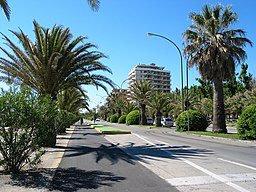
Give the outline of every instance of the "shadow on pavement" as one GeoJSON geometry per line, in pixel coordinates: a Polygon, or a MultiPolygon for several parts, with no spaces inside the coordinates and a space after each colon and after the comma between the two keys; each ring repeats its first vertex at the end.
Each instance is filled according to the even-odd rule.
{"type": "Polygon", "coordinates": [[[77,191],[81,189],[96,189],[102,186],[110,186],[110,187],[116,183],[126,179],[125,177],[117,176],[110,172],[105,172],[97,170],[89,171],[81,170],[73,167],[65,169],[40,169],[33,171],[28,171],[17,174],[12,175],[10,180],[9,185],[19,186],[28,188],[43,189],[47,189],[50,191],[54,190],[65,191],[77,191]]]}
{"type": "Polygon", "coordinates": [[[134,145],[134,143],[129,143],[128,145],[121,147],[126,151],[132,151],[132,153],[135,157],[136,158],[140,159],[141,156],[145,159],[153,159],[157,158],[159,161],[159,158],[175,159],[184,158],[203,157],[214,153],[213,151],[204,149],[194,149],[189,146],[167,146],[162,144],[152,145],[149,144],[145,145],[134,145]]]}
{"type": "Polygon", "coordinates": [[[95,155],[95,159],[96,163],[99,163],[100,160],[106,159],[110,161],[112,165],[117,163],[120,160],[122,160],[130,164],[135,164],[134,160],[128,155],[118,148],[117,149],[117,145],[112,144],[106,145],[102,144],[98,147],[84,146],[77,146],[69,147],[65,147],[65,152],[64,158],[67,157],[74,157],[89,154],[93,153],[95,155]]]}

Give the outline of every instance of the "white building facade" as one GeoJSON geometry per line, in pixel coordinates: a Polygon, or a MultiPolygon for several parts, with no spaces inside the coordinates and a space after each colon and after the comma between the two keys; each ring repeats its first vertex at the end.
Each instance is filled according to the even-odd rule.
{"type": "Polygon", "coordinates": [[[129,78],[128,85],[128,91],[130,92],[131,88],[130,90],[131,87],[136,81],[141,80],[145,80],[150,81],[153,86],[154,86],[154,90],[163,92],[164,93],[170,93],[171,89],[171,78],[170,71],[166,70],[164,70],[164,67],[161,67],[157,66],[153,63],[148,65],[142,64],[136,65],[131,71],[128,75],[128,80],[129,78]]]}

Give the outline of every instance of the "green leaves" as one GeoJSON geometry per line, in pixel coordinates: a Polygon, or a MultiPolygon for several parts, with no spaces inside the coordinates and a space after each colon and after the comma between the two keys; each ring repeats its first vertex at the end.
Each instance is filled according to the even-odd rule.
{"type": "Polygon", "coordinates": [[[102,75],[96,74],[96,72],[102,71],[111,73],[110,69],[99,61],[100,59],[105,58],[105,55],[100,52],[92,50],[97,46],[91,43],[82,43],[87,38],[82,36],[72,39],[73,36],[69,28],[55,25],[52,29],[45,29],[39,25],[35,20],[34,23],[35,42],[32,42],[26,34],[21,30],[18,32],[11,31],[21,43],[22,47],[21,48],[11,41],[7,36],[2,34],[7,45],[11,51],[1,48],[2,51],[6,54],[8,59],[0,56],[0,71],[3,73],[0,77],[2,80],[12,82],[21,85],[26,85],[37,91],[38,93],[50,95],[53,99],[56,99],[59,92],[70,87],[77,87],[81,85],[93,85],[97,87],[100,87],[107,91],[106,83],[112,87],[114,83],[108,78],[102,75]]]}

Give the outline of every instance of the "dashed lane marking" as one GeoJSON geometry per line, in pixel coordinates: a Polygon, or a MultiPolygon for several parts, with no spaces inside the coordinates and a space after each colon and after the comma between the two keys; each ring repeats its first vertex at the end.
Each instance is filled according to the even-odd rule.
{"type": "Polygon", "coordinates": [[[255,170],[256,172],[256,168],[254,167],[243,164],[228,160],[220,158],[218,158],[219,160],[227,162],[233,164],[244,167],[250,169],[255,170]]]}
{"type": "Polygon", "coordinates": [[[135,135],[139,138],[140,138],[148,143],[157,147],[161,150],[179,159],[184,162],[201,171],[215,179],[216,179],[221,182],[237,190],[237,191],[244,192],[249,192],[249,191],[242,187],[236,184],[231,182],[228,178],[218,175],[196,164],[179,156],[180,155],[175,155],[173,154],[169,151],[162,148],[158,146],[154,143],[137,134],[133,134],[135,135]]]}

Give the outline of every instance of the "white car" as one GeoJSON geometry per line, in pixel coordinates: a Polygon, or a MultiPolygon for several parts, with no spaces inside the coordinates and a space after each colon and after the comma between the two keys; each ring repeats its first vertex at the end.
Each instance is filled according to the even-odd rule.
{"type": "Polygon", "coordinates": [[[161,122],[162,126],[167,127],[171,127],[175,124],[174,123],[172,118],[161,118],[161,122]]]}

